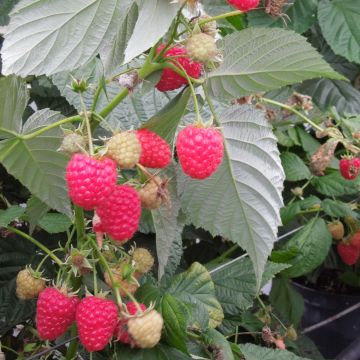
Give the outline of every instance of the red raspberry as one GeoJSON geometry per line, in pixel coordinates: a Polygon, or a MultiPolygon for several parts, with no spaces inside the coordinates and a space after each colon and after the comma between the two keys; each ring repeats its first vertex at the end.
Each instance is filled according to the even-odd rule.
{"type": "Polygon", "coordinates": [[[41,292],[37,301],[36,318],[37,329],[39,334],[39,337],[44,340],[54,340],[63,335],[71,324],[75,319],[75,313],[79,300],[77,296],[68,296],[64,294],[56,288],[52,287],[48,287],[41,292]]]}
{"type": "Polygon", "coordinates": [[[350,265],[354,265],[358,260],[360,256],[360,248],[354,245],[345,243],[339,243],[337,246],[337,250],[340,257],[345,264],[350,265]]]}
{"type": "Polygon", "coordinates": [[[192,178],[200,179],[204,179],[210,176],[215,172],[222,161],[224,150],[223,139],[220,131],[213,128],[204,128],[191,125],[184,128],[178,135],[176,144],[177,154],[183,171],[192,178]]]}
{"type": "Polygon", "coordinates": [[[74,154],[68,164],[66,171],[66,178],[68,185],[70,198],[75,204],[82,207],[87,210],[91,210],[106,198],[113,190],[116,184],[117,176],[116,163],[112,160],[108,158],[105,158],[98,160],[83,154],[74,154]]]}
{"type": "Polygon", "coordinates": [[[113,191],[97,208],[97,213],[101,221],[101,228],[112,238],[117,241],[124,241],[130,239],[138,229],[141,213],[141,201],[136,190],[127,185],[117,185],[113,191]]]}
{"type": "MultiPolygon", "coordinates": [[[[127,331],[127,326],[128,320],[129,319],[125,320],[120,319],[116,327],[114,334],[115,338],[119,341],[125,344],[129,344],[132,342],[130,337],[127,331]]],[[[134,302],[128,302],[126,305],[128,313],[131,315],[135,315],[136,314],[138,310],[134,302]]],[[[139,304],[143,312],[144,311],[146,310],[146,306],[143,304],[139,304]]]]}
{"type": "Polygon", "coordinates": [[[236,8],[241,11],[246,12],[250,10],[254,9],[259,5],[260,1],[261,0],[228,0],[228,3],[236,8]]]}
{"type": "Polygon", "coordinates": [[[109,342],[114,332],[116,326],[118,314],[117,307],[113,301],[93,296],[88,296],[81,301],[78,306],[76,312],[76,319],[80,341],[85,348],[90,352],[99,351],[105,348],[105,347],[109,342]]]}
{"type": "MultiPolygon", "coordinates": [[[[176,46],[166,51],[163,56],[166,57],[176,57],[176,61],[184,68],[187,74],[191,77],[196,79],[200,77],[202,68],[202,64],[198,62],[192,61],[187,55],[186,49],[180,46],[176,46]]],[[[156,86],[157,89],[162,92],[174,90],[188,84],[187,79],[168,68],[164,69],[162,74],[160,80],[156,86]]],[[[162,44],[157,50],[158,54],[164,47],[162,44]]]]}
{"type": "Polygon", "coordinates": [[[354,246],[360,249],[360,231],[358,231],[352,235],[349,240],[349,243],[354,246]]]}
{"type": "Polygon", "coordinates": [[[350,180],[354,180],[359,175],[360,169],[360,159],[358,158],[344,158],[340,160],[340,172],[342,176],[346,179],[350,180]]]}
{"type": "Polygon", "coordinates": [[[150,168],[163,168],[167,166],[171,161],[171,152],[170,148],[168,144],[165,140],[155,133],[147,129],[140,129],[136,131],[136,135],[141,144],[142,150],[140,159],[139,163],[144,166],[150,168]]]}

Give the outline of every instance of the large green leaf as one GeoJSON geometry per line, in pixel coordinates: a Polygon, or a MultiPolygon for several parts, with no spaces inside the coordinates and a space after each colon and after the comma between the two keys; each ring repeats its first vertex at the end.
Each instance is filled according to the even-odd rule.
{"type": "Polygon", "coordinates": [[[309,360],[311,359],[300,357],[286,350],[276,350],[269,348],[263,347],[248,343],[240,346],[241,351],[245,358],[245,360],[260,360],[258,359],[265,360],[309,360]]]}
{"type": "Polygon", "coordinates": [[[357,216],[356,212],[353,211],[350,205],[339,200],[326,199],[322,201],[321,206],[326,214],[333,217],[338,217],[338,218],[347,216],[351,216],[356,218],[357,216]]]}
{"type": "Polygon", "coordinates": [[[360,190],[360,178],[350,181],[345,179],[341,176],[339,172],[335,172],[328,175],[320,177],[314,177],[311,182],[317,191],[322,194],[328,196],[334,196],[353,195],[357,194],[360,190]]]}
{"type": "Polygon", "coordinates": [[[125,21],[123,14],[129,5],[129,1],[111,0],[88,0],[80,1],[65,0],[60,2],[45,0],[41,0],[33,2],[28,1],[19,3],[14,9],[6,35],[2,53],[3,57],[3,74],[9,74],[13,73],[24,76],[31,74],[53,74],[57,72],[76,68],[86,63],[93,58],[109,44],[114,41],[115,34],[122,25],[121,20],[125,21]]]}
{"type": "Polygon", "coordinates": [[[39,225],[42,229],[51,234],[59,233],[64,232],[70,227],[72,223],[71,220],[66,215],[57,213],[48,213],[43,216],[39,221],[39,225]]]}
{"type": "Polygon", "coordinates": [[[343,79],[343,76],[337,73],[325,62],[317,51],[307,42],[305,38],[289,30],[261,28],[249,28],[225,37],[221,44],[224,56],[224,60],[218,68],[209,74],[209,85],[213,95],[221,99],[228,98],[232,99],[244,95],[262,91],[267,91],[283,87],[283,86],[300,82],[304,80],[319,77],[326,77],[336,79],[343,79]]]}
{"type": "Polygon", "coordinates": [[[0,79],[0,137],[9,137],[9,132],[20,132],[22,124],[22,116],[28,101],[28,94],[25,81],[19,77],[9,76],[0,79]]]}
{"type": "Polygon", "coordinates": [[[230,344],[224,336],[224,335],[219,332],[219,331],[210,328],[206,330],[206,331],[203,335],[206,344],[215,348],[219,350],[219,352],[222,356],[223,359],[230,360],[234,360],[234,358],[230,344]]]}
{"type": "Polygon", "coordinates": [[[125,51],[125,58],[124,62],[126,63],[139,55],[154,45],[168,30],[180,7],[180,3],[172,3],[167,0],[147,0],[142,2],[139,14],[139,17],[125,51]]]}
{"type": "Polygon", "coordinates": [[[19,217],[25,212],[25,208],[18,205],[14,205],[4,210],[0,209],[0,228],[8,226],[12,221],[19,217]]]}
{"type": "Polygon", "coordinates": [[[283,277],[278,278],[273,280],[272,285],[271,291],[269,299],[271,303],[277,311],[285,317],[289,323],[296,326],[300,323],[302,316],[304,312],[304,301],[302,297],[290,284],[288,279],[283,277]]]}
{"type": "Polygon", "coordinates": [[[284,249],[296,248],[300,251],[294,258],[289,260],[288,264],[292,265],[291,268],[284,270],[283,274],[288,277],[298,277],[306,274],[312,271],[322,264],[328,254],[332,241],[332,239],[324,220],[319,218],[314,218],[306,224],[306,226],[297,233],[285,244],[284,249]]]}
{"type": "Polygon", "coordinates": [[[45,108],[33,114],[24,125],[20,135],[0,142],[0,161],[10,174],[14,176],[36,196],[50,207],[71,216],[70,202],[67,193],[67,188],[65,180],[65,169],[68,158],[56,151],[61,143],[61,131],[57,128],[48,131],[37,137],[28,139],[21,137],[21,135],[25,135],[44,126],[55,122],[61,119],[62,115],[45,108]]]}
{"type": "MultiPolygon", "coordinates": [[[[247,309],[252,306],[254,299],[257,296],[256,279],[253,267],[249,258],[244,258],[229,265],[210,271],[215,286],[217,298],[221,304],[226,314],[235,315],[242,311],[247,309]]],[[[263,285],[279,272],[289,267],[287,264],[279,264],[268,262],[265,268],[262,284],[263,285]]]]}
{"type": "Polygon", "coordinates": [[[248,14],[249,25],[255,27],[287,27],[301,34],[310,28],[316,22],[316,13],[318,4],[318,0],[290,0],[284,8],[282,12],[290,18],[284,17],[274,17],[269,15],[262,11],[253,11],[248,14]]]}
{"type": "Polygon", "coordinates": [[[281,194],[283,186],[284,176],[278,152],[276,139],[267,120],[262,112],[250,106],[233,106],[220,115],[220,124],[224,136],[226,152],[223,162],[215,174],[203,181],[193,180],[180,173],[178,179],[182,203],[182,207],[189,219],[194,225],[205,229],[213,235],[220,235],[237,243],[248,252],[253,262],[258,286],[260,286],[263,270],[268,256],[277,238],[277,228],[280,223],[279,211],[283,204],[281,194]]]}
{"type": "Polygon", "coordinates": [[[287,181],[297,181],[311,178],[311,174],[309,169],[298,155],[288,152],[284,152],[281,156],[282,165],[283,165],[287,181]]]}
{"type": "Polygon", "coordinates": [[[323,0],[319,2],[318,17],[322,32],[327,42],[335,53],[345,57],[350,61],[356,62],[360,64],[360,24],[359,20],[360,12],[360,7],[358,1],[350,0],[335,0],[331,1],[327,0],[323,0]]]}
{"type": "Polygon", "coordinates": [[[50,210],[48,206],[34,195],[32,195],[29,199],[27,203],[26,213],[28,217],[28,220],[30,225],[29,230],[30,234],[33,232],[40,219],[50,210]]]}
{"type": "MultiPolygon", "coordinates": [[[[166,292],[173,295],[177,299],[195,307],[196,310],[208,312],[209,320],[209,327],[217,327],[221,322],[223,318],[223,312],[220,304],[215,296],[215,287],[210,275],[205,267],[198,263],[193,263],[189,269],[185,272],[176,276],[173,280],[166,292]]],[[[198,315],[195,310],[193,314],[193,318],[197,318],[198,315]]]]}

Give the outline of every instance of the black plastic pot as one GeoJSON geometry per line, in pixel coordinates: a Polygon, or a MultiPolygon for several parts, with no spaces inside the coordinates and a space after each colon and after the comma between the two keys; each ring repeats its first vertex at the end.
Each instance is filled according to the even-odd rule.
{"type": "MultiPolygon", "coordinates": [[[[360,335],[360,308],[357,308],[356,310],[334,321],[327,324],[320,328],[305,334],[313,340],[323,355],[327,359],[333,359],[351,344],[360,335]]],[[[305,303],[305,311],[302,322],[303,329],[327,319],[360,302],[360,295],[356,296],[332,294],[321,291],[315,290],[293,282],[294,288],[303,296],[305,303]]]]}

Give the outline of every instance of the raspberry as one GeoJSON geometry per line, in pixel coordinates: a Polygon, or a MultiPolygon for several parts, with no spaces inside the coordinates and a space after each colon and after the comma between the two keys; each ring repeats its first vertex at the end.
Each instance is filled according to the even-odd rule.
{"type": "Polygon", "coordinates": [[[130,169],[134,167],[139,161],[141,152],[141,146],[140,142],[134,133],[129,131],[127,131],[122,133],[114,135],[107,143],[108,150],[107,151],[107,155],[117,162],[121,168],[130,169]]]}
{"type": "Polygon", "coordinates": [[[167,180],[163,181],[160,177],[155,176],[147,182],[139,191],[139,196],[141,200],[141,203],[144,208],[151,209],[155,209],[159,208],[162,204],[164,200],[167,200],[169,196],[167,188],[167,180]]]}
{"type": "MultiPolygon", "coordinates": [[[[128,319],[120,319],[115,329],[114,335],[117,339],[119,341],[125,344],[129,344],[132,342],[127,331],[127,327],[128,319]]],[[[138,310],[134,302],[128,302],[126,305],[128,313],[131,315],[135,315],[138,311],[138,310]]],[[[139,304],[142,311],[146,311],[146,306],[143,304],[139,304]]]]}
{"type": "Polygon", "coordinates": [[[17,274],[16,283],[16,294],[19,299],[24,300],[28,300],[36,298],[40,292],[44,290],[45,286],[45,280],[40,277],[35,276],[31,268],[27,268],[22,270],[17,274]]]}
{"type": "Polygon", "coordinates": [[[339,163],[340,168],[340,172],[343,177],[348,180],[354,180],[359,175],[360,169],[360,159],[358,158],[344,158],[340,160],[340,165],[339,163]]]}
{"type": "Polygon", "coordinates": [[[349,242],[352,245],[360,249],[360,233],[359,231],[355,233],[350,237],[349,242]]]}
{"type": "Polygon", "coordinates": [[[101,227],[113,240],[120,241],[125,241],[131,238],[138,229],[141,213],[141,202],[137,191],[127,185],[117,185],[112,192],[97,208],[97,213],[101,221],[101,227]]]}
{"type": "Polygon", "coordinates": [[[281,350],[285,350],[286,348],[286,346],[283,338],[276,338],[278,339],[274,339],[274,341],[273,341],[277,349],[281,350]]]}
{"type": "MultiPolygon", "coordinates": [[[[126,297],[129,293],[132,295],[136,292],[139,287],[139,284],[135,280],[130,277],[125,279],[124,272],[124,265],[128,263],[121,263],[119,264],[111,267],[112,274],[115,282],[119,285],[120,294],[122,297],[126,297]]],[[[107,285],[111,288],[112,288],[113,284],[112,285],[111,279],[107,271],[104,274],[104,279],[107,285]]],[[[135,272],[134,276],[135,278],[140,276],[138,276],[135,272]]]]}
{"type": "Polygon", "coordinates": [[[66,135],[65,136],[58,151],[62,152],[69,155],[73,155],[74,154],[83,151],[81,150],[86,148],[87,142],[86,144],[86,139],[82,136],[76,133],[70,133],[66,135]]]}
{"type": "Polygon", "coordinates": [[[93,296],[88,296],[81,301],[78,306],[76,312],[76,319],[80,341],[85,348],[90,352],[99,351],[105,348],[113,335],[117,322],[118,312],[117,307],[113,301],[93,296]]]}
{"type": "Polygon", "coordinates": [[[219,54],[218,48],[217,48],[215,40],[213,37],[204,33],[200,33],[191,36],[186,43],[186,50],[189,56],[194,60],[205,62],[212,60],[216,60],[219,54]]]}
{"type": "MultiPolygon", "coordinates": [[[[166,51],[163,56],[165,57],[175,57],[177,62],[183,67],[188,75],[193,78],[199,78],[201,74],[202,67],[201,63],[195,62],[187,57],[186,49],[180,46],[176,46],[166,51]]],[[[174,90],[188,84],[188,82],[186,78],[178,74],[174,71],[168,68],[165,68],[162,73],[160,80],[156,86],[157,89],[162,92],[174,90]]],[[[162,44],[157,50],[158,54],[164,47],[162,44]]]]}
{"type": "Polygon", "coordinates": [[[337,250],[340,257],[345,264],[350,265],[354,265],[358,260],[360,256],[360,248],[359,248],[354,245],[340,242],[337,246],[337,250]]]}
{"type": "Polygon", "coordinates": [[[110,159],[106,158],[98,160],[83,154],[74,154],[68,164],[66,171],[66,178],[69,190],[69,195],[72,201],[77,205],[82,207],[87,210],[91,210],[102,202],[114,189],[116,185],[117,176],[116,163],[110,159]]]}
{"type": "Polygon", "coordinates": [[[343,223],[340,221],[335,221],[333,222],[328,224],[328,229],[334,240],[341,240],[344,236],[345,232],[343,223]]]}
{"type": "Polygon", "coordinates": [[[154,258],[148,250],[144,248],[136,248],[132,253],[132,260],[134,261],[135,265],[134,264],[136,271],[137,271],[142,274],[148,273],[150,271],[154,264],[154,258]]]}
{"type": "Polygon", "coordinates": [[[67,296],[56,288],[52,287],[48,287],[41,292],[37,301],[36,318],[37,329],[39,334],[39,337],[44,340],[55,340],[66,332],[68,328],[75,319],[75,313],[79,300],[76,296],[67,296]]]}
{"type": "Polygon", "coordinates": [[[191,125],[184,128],[178,135],[176,145],[179,161],[184,172],[191,177],[197,179],[204,179],[210,176],[215,172],[222,161],[224,150],[223,139],[220,131],[213,128],[204,128],[191,125]]]}
{"type": "Polygon", "coordinates": [[[296,330],[295,330],[294,326],[291,326],[287,329],[286,334],[286,338],[291,341],[296,341],[298,339],[298,335],[296,330]]]}
{"type": "Polygon", "coordinates": [[[259,5],[260,1],[261,0],[227,0],[229,4],[241,11],[246,12],[250,10],[254,9],[259,5]]]}
{"type": "Polygon", "coordinates": [[[147,129],[138,129],[135,133],[139,141],[140,141],[142,150],[139,162],[142,165],[149,168],[163,168],[167,166],[171,161],[171,151],[169,146],[167,142],[155,133],[147,129]]]}
{"type": "Polygon", "coordinates": [[[130,318],[128,322],[128,331],[133,341],[137,347],[142,348],[152,348],[160,341],[162,328],[163,328],[163,319],[161,315],[155,310],[151,310],[133,318],[130,318]]]}

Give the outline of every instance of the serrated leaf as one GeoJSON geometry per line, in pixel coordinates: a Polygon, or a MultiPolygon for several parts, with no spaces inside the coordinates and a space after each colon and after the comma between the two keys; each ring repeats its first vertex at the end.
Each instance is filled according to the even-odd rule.
{"type": "Polygon", "coordinates": [[[169,294],[165,294],[161,302],[160,307],[160,311],[163,317],[164,321],[164,332],[167,343],[185,353],[187,353],[186,340],[186,334],[188,311],[185,305],[180,301],[175,298],[169,294]]]}
{"type": "MultiPolygon", "coordinates": [[[[221,322],[223,318],[223,311],[220,304],[215,296],[215,287],[210,275],[205,267],[198,263],[193,263],[187,271],[174,277],[172,282],[167,290],[165,291],[186,304],[198,306],[200,311],[202,309],[208,313],[209,317],[209,327],[217,327],[221,322]]],[[[196,318],[197,314],[196,311],[192,316],[196,318]]]]}
{"type": "Polygon", "coordinates": [[[311,178],[311,174],[309,169],[298,155],[289,152],[285,152],[281,154],[281,159],[282,163],[285,173],[287,181],[297,181],[311,178]]]}
{"type": "Polygon", "coordinates": [[[158,304],[161,299],[161,295],[160,290],[157,286],[148,282],[144,284],[137,290],[136,294],[136,298],[143,303],[148,306],[152,303],[158,304]]]}
{"type": "Polygon", "coordinates": [[[348,216],[357,217],[357,214],[353,211],[349,205],[345,203],[338,200],[326,199],[322,201],[322,208],[326,214],[327,214],[332,217],[339,217],[337,218],[348,216]]]}
{"type": "Polygon", "coordinates": [[[319,53],[307,42],[305,38],[289,30],[260,28],[249,28],[240,32],[236,32],[224,38],[220,45],[223,50],[224,60],[218,68],[209,74],[208,84],[213,95],[221,99],[232,99],[240,96],[257,92],[268,91],[280,88],[286,85],[298,83],[304,80],[319,77],[326,77],[336,79],[344,79],[344,77],[332,70],[330,66],[324,61],[319,53]]]}
{"type": "Polygon", "coordinates": [[[217,348],[224,359],[229,360],[234,360],[234,356],[229,342],[226,339],[223,334],[222,334],[218,331],[214,329],[208,329],[206,331],[203,335],[205,339],[206,344],[217,348]]]}
{"type": "Polygon", "coordinates": [[[0,228],[5,227],[11,223],[9,222],[11,222],[17,218],[18,218],[25,212],[25,208],[18,205],[14,205],[4,210],[0,209],[0,228]]]}
{"type": "Polygon", "coordinates": [[[245,358],[245,360],[260,360],[258,359],[265,360],[311,360],[307,358],[300,357],[286,350],[281,350],[268,348],[248,343],[240,346],[241,351],[245,358]]]}
{"type": "MultiPolygon", "coordinates": [[[[9,20],[9,14],[13,8],[19,0],[2,0],[0,3],[0,26],[4,26],[8,24],[9,20]]],[[[1,69],[1,65],[0,67],[1,69]]]]}
{"type": "Polygon", "coordinates": [[[292,203],[281,209],[280,214],[281,212],[281,218],[284,225],[285,225],[295,218],[302,210],[306,210],[313,207],[313,206],[317,206],[321,207],[321,200],[315,196],[311,195],[303,200],[298,200],[292,203]]]}
{"type": "MultiPolygon", "coordinates": [[[[253,267],[249,258],[244,258],[229,265],[222,268],[216,269],[210,272],[215,285],[217,299],[219,300],[226,314],[235,315],[247,309],[252,306],[254,299],[258,293],[256,287],[256,279],[253,267]]],[[[274,276],[281,271],[289,267],[289,265],[283,264],[277,264],[268,262],[265,268],[262,281],[262,285],[264,285],[274,276]]]]}
{"type": "Polygon", "coordinates": [[[179,188],[183,210],[194,225],[210,232],[213,236],[220,235],[237,243],[248,252],[253,262],[258,286],[260,285],[263,270],[268,256],[277,238],[277,228],[280,223],[279,211],[283,204],[281,194],[283,186],[284,176],[277,147],[277,142],[263,113],[250,106],[232,106],[219,116],[224,137],[226,152],[223,162],[215,174],[203,181],[193,180],[180,173],[178,177],[179,188]]]}
{"type": "Polygon", "coordinates": [[[314,177],[311,182],[315,189],[320,193],[327,196],[334,196],[353,195],[358,193],[360,189],[360,178],[350,181],[345,179],[341,176],[339,172],[335,172],[328,175],[320,177],[314,177]]]}
{"type": "Polygon", "coordinates": [[[33,232],[38,222],[50,209],[46,204],[36,197],[37,196],[32,195],[29,199],[27,203],[26,213],[30,225],[29,230],[30,234],[33,232]]]}
{"type": "Polygon", "coordinates": [[[10,23],[6,33],[2,52],[3,60],[3,73],[7,75],[13,73],[23,76],[31,75],[52,74],[65,70],[76,69],[95,57],[107,43],[112,42],[119,26],[119,19],[123,19],[122,14],[124,2],[119,0],[85,0],[80,2],[69,0],[65,0],[60,3],[46,0],[40,0],[35,2],[23,2],[17,5],[12,14],[10,23]]]}
{"type": "Polygon", "coordinates": [[[288,269],[284,270],[282,274],[288,277],[298,277],[309,273],[321,265],[327,256],[332,243],[332,239],[324,220],[319,218],[313,218],[297,233],[289,240],[286,243],[282,249],[286,250],[294,247],[299,250],[299,254],[295,257],[286,262],[292,266],[288,269]]]}
{"type": "Polygon", "coordinates": [[[47,232],[51,234],[60,233],[65,231],[70,227],[72,223],[71,219],[67,216],[63,214],[53,213],[48,213],[43,216],[38,223],[41,228],[47,232]]]}
{"type": "Polygon", "coordinates": [[[272,305],[289,323],[298,326],[300,322],[304,312],[304,301],[301,295],[293,288],[289,282],[289,280],[283,277],[280,277],[273,280],[272,285],[271,292],[269,298],[272,305]]]}
{"type": "Polygon", "coordinates": [[[335,54],[337,54],[345,57],[350,61],[360,63],[360,24],[358,20],[360,15],[360,8],[357,1],[349,0],[337,0],[331,1],[327,0],[323,0],[319,2],[318,16],[319,22],[323,35],[335,54]]]}
{"type": "Polygon", "coordinates": [[[0,78],[0,133],[1,137],[8,137],[9,135],[8,131],[17,133],[20,132],[22,125],[22,116],[27,104],[29,98],[26,83],[23,79],[15,76],[0,78]]]}
{"type": "Polygon", "coordinates": [[[180,4],[171,3],[167,0],[147,0],[142,2],[139,14],[139,17],[125,51],[125,58],[124,63],[127,63],[154,45],[155,45],[158,40],[163,37],[168,30],[180,7],[180,4]]]}

